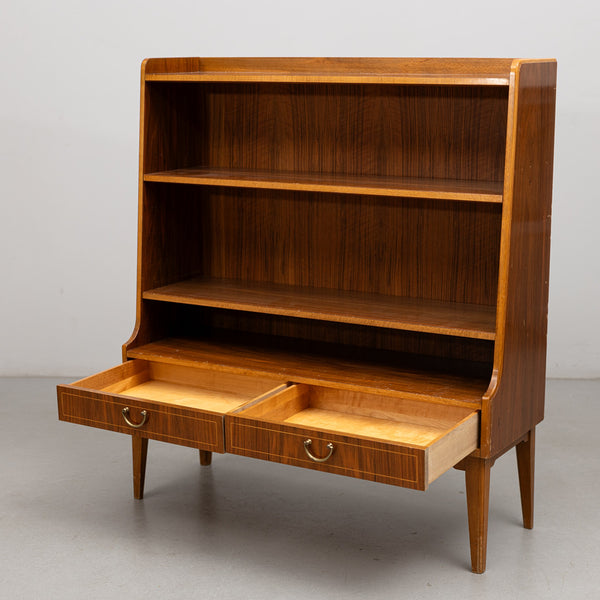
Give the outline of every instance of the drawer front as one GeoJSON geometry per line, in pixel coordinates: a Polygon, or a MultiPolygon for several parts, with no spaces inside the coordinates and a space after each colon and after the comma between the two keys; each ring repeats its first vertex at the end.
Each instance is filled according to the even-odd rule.
{"type": "Polygon", "coordinates": [[[200,410],[166,406],[147,401],[131,399],[69,386],[58,386],[58,401],[59,419],[66,421],[128,434],[139,432],[143,437],[217,452],[224,453],[223,417],[217,414],[205,413],[200,410]],[[122,412],[125,407],[129,407],[128,418],[132,423],[137,424],[144,420],[140,411],[145,410],[147,414],[144,424],[138,428],[132,426],[127,423],[122,412]]]}
{"type": "Polygon", "coordinates": [[[364,479],[421,490],[426,488],[424,469],[425,451],[421,449],[407,448],[397,445],[357,439],[337,434],[330,434],[307,429],[294,428],[283,425],[262,423],[252,419],[226,415],[226,428],[227,452],[364,479]],[[330,452],[326,444],[333,443],[333,451],[326,462],[317,462],[308,456],[304,442],[309,439],[313,442],[308,449],[317,458],[323,458],[330,452]]]}

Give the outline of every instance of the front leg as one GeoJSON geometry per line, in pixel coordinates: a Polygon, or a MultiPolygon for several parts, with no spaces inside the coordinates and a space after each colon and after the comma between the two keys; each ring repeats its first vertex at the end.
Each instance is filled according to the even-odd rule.
{"type": "Polygon", "coordinates": [[[132,433],[132,440],[133,485],[135,499],[142,499],[143,497],[145,478],[148,439],[143,437],[138,433],[132,433]]]}
{"type": "Polygon", "coordinates": [[[488,526],[489,500],[490,472],[493,461],[489,459],[469,457],[464,461],[468,517],[472,572],[477,573],[483,573],[486,568],[487,536],[488,526]]]}

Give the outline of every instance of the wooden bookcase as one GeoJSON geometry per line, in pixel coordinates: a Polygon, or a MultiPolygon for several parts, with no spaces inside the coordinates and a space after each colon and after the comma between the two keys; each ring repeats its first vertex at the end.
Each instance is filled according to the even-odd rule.
{"type": "Polygon", "coordinates": [[[123,365],[57,389],[60,419],[132,434],[135,498],[142,498],[148,438],[199,448],[201,464],[210,464],[211,452],[227,452],[422,490],[452,466],[465,470],[473,571],[485,571],[490,470],[495,459],[516,445],[524,525],[533,526],[534,430],[543,417],[556,64],[554,60],[488,59],[185,59],[147,59],[142,66],[140,147],[137,317],[134,332],[123,348],[123,365]]]}

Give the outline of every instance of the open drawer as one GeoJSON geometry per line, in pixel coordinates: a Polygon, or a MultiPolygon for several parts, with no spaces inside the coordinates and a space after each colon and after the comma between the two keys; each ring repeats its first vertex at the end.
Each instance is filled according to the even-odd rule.
{"type": "Polygon", "coordinates": [[[280,386],[281,381],[141,360],[131,360],[111,369],[81,380],[69,385],[58,386],[58,412],[61,420],[127,433],[140,432],[143,437],[194,447],[216,452],[224,452],[223,414],[268,393],[280,386]]]}
{"type": "Polygon", "coordinates": [[[479,436],[479,413],[470,409],[308,385],[296,384],[233,411],[225,417],[226,425],[227,452],[423,490],[435,479],[477,448],[479,436]]]}

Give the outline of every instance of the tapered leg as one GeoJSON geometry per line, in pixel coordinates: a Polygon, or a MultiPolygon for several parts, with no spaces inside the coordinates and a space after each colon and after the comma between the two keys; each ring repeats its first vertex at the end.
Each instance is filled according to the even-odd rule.
{"type": "Polygon", "coordinates": [[[469,458],[465,462],[465,474],[469,529],[472,572],[477,573],[483,573],[486,568],[487,534],[488,524],[490,472],[492,461],[487,459],[469,458]]]}
{"type": "Polygon", "coordinates": [[[207,466],[211,464],[212,457],[212,453],[211,451],[199,450],[200,464],[203,466],[207,466]]]}
{"type": "Polygon", "coordinates": [[[535,428],[529,432],[528,439],[518,444],[516,449],[519,479],[523,521],[524,528],[533,529],[534,513],[534,477],[535,455],[535,428]]]}
{"type": "Polygon", "coordinates": [[[147,453],[148,439],[138,434],[132,434],[132,441],[133,473],[133,481],[134,499],[143,499],[147,453]]]}

